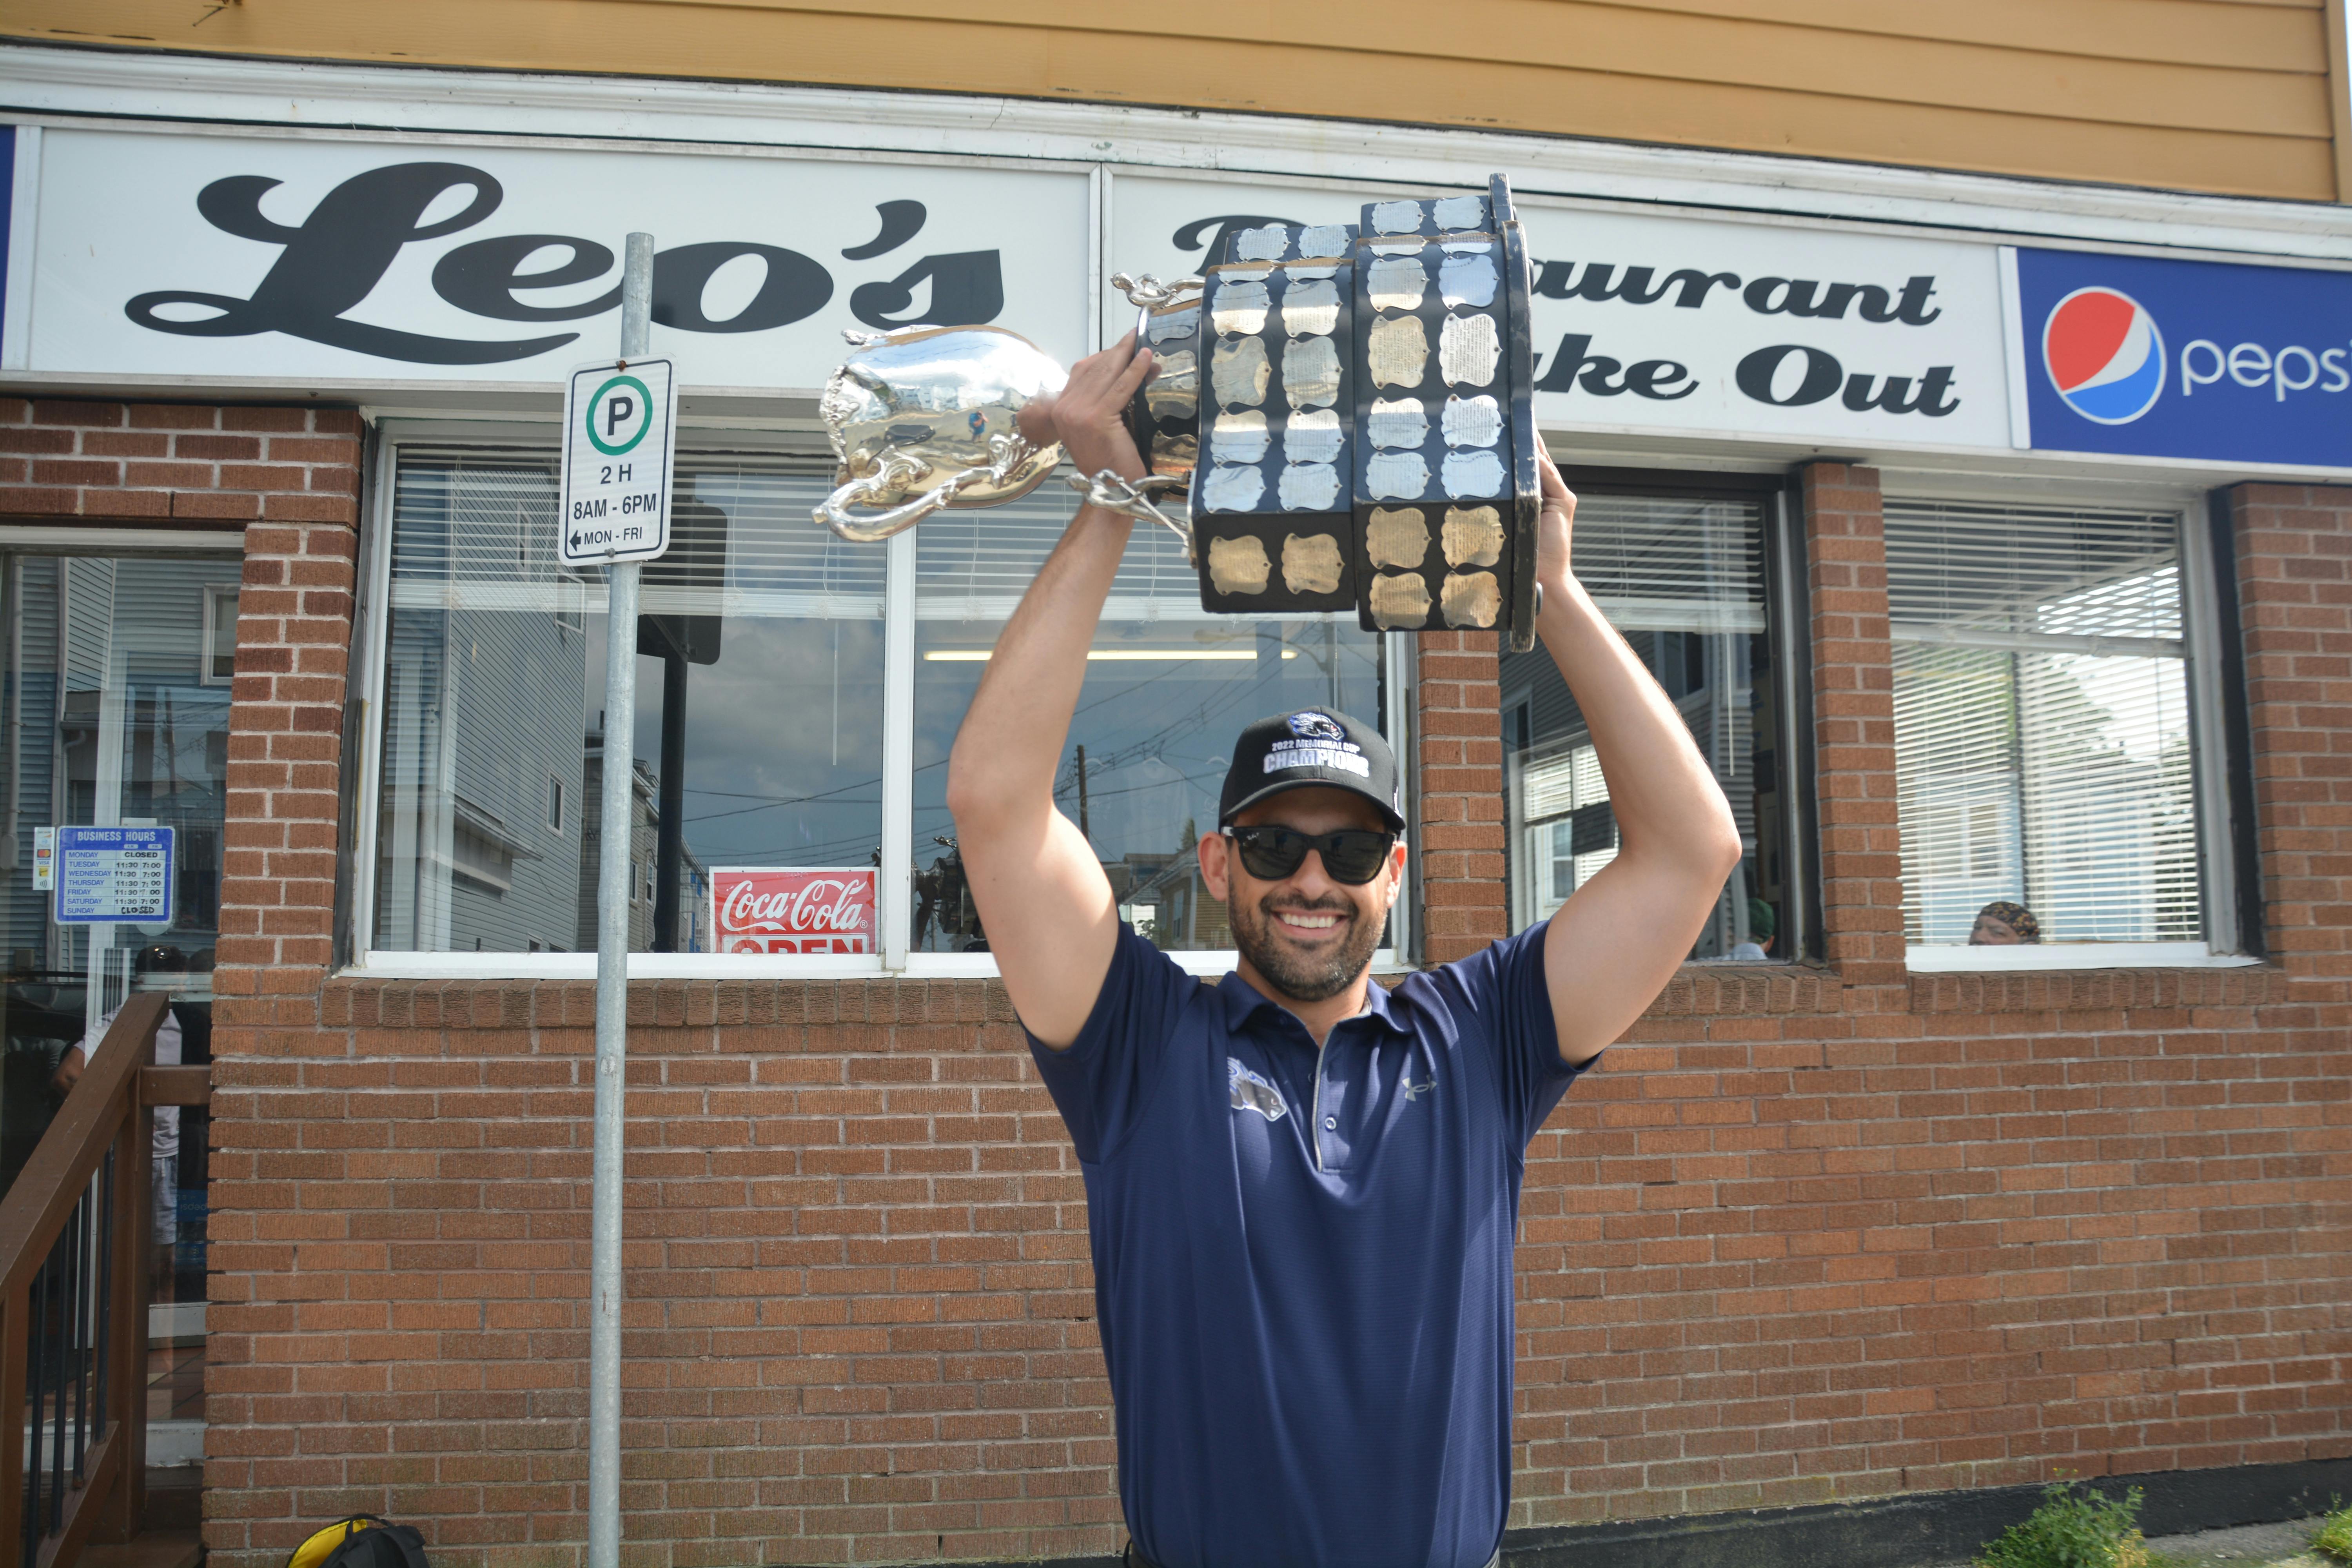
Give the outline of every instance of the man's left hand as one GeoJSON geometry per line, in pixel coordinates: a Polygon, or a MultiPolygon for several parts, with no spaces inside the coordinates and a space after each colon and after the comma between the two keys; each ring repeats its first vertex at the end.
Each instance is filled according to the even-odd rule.
{"type": "Polygon", "coordinates": [[[1571,572],[1571,538],[1577,496],[1570,489],[1548,451],[1538,443],[1537,452],[1542,500],[1538,521],[1537,582],[1563,586],[1571,572]]]}

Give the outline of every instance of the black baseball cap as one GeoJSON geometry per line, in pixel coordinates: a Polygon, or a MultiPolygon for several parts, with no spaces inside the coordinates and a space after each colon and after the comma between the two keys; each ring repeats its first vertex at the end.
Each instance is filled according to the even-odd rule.
{"type": "Polygon", "coordinates": [[[1220,799],[1219,826],[1229,825],[1237,813],[1260,801],[1292,788],[1318,785],[1349,790],[1376,804],[1392,830],[1404,828],[1395,757],[1388,743],[1377,731],[1337,710],[1307,709],[1259,720],[1244,729],[1236,742],[1220,799]]]}

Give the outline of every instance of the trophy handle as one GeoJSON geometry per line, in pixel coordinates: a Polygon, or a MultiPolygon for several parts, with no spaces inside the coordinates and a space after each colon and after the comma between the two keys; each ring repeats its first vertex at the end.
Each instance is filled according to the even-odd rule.
{"type": "Polygon", "coordinates": [[[1187,292],[1197,293],[1205,286],[1200,276],[1188,276],[1164,283],[1150,273],[1133,277],[1124,273],[1116,273],[1109,281],[1126,295],[1130,303],[1147,310],[1173,302],[1187,292]]]}
{"type": "Polygon", "coordinates": [[[922,471],[919,466],[900,456],[887,456],[874,473],[842,484],[814,510],[814,518],[845,542],[866,543],[884,541],[951,503],[961,491],[985,479],[1001,485],[1041,451],[1017,434],[991,436],[990,442],[993,461],[988,468],[964,469],[920,495],[885,510],[858,517],[850,516],[844,508],[898,492],[922,471]]]}
{"type": "Polygon", "coordinates": [[[1188,562],[1197,566],[1193,534],[1188,521],[1181,521],[1160,510],[1150,498],[1184,489],[1190,485],[1187,479],[1160,475],[1149,476],[1132,484],[1111,469],[1104,469],[1090,478],[1075,474],[1067,477],[1067,483],[1084,498],[1084,504],[1157,522],[1169,529],[1184,543],[1188,562]]]}

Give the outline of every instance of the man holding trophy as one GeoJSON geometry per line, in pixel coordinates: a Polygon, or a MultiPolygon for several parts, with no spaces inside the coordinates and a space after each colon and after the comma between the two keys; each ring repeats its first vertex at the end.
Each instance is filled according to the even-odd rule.
{"type": "MultiPolygon", "coordinates": [[[[1197,847],[1208,891],[1229,905],[1238,972],[1204,985],[1118,921],[1112,888],[1052,788],[1087,668],[1087,651],[1134,517],[1090,503],[1079,511],[1003,630],[951,753],[949,802],[974,899],[1013,1004],[1083,1163],[1130,1557],[1150,1568],[1480,1568],[1497,1558],[1511,1489],[1512,1269],[1524,1149],[1576,1076],[1654,1000],[1697,937],[1741,851],[1730,810],[1669,699],[1583,593],[1570,567],[1574,500],[1549,458],[1535,447],[1532,625],[1574,692],[1609,783],[1622,845],[1617,857],[1544,924],[1391,989],[1371,983],[1368,963],[1402,884],[1399,773],[1387,744],[1369,727],[1328,710],[1252,724],[1235,745],[1215,831],[1197,847]]],[[[1155,355],[1132,334],[1019,409],[1020,433],[1034,448],[1059,443],[1082,474],[1146,479],[1129,414],[1155,355]]],[[[1470,577],[1484,506],[1444,505],[1445,557],[1432,581],[1470,577]]],[[[1366,513],[1376,550],[1401,508],[1366,513]]],[[[1444,436],[1480,428],[1447,399],[1444,436]]],[[[1265,534],[1269,560],[1299,531],[1265,534]]]]}

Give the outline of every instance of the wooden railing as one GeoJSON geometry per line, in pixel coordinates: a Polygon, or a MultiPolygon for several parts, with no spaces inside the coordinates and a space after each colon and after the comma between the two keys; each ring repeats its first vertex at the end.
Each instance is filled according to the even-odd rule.
{"type": "Polygon", "coordinates": [[[139,1533],[144,1510],[152,1107],[205,1104],[209,1098],[207,1068],[153,1066],[154,1039],[168,1005],[165,996],[149,993],[124,1005],[0,1207],[0,1415],[18,1425],[17,1436],[0,1425],[0,1561],[32,1568],[72,1568],[90,1542],[129,1542],[139,1533]]]}

